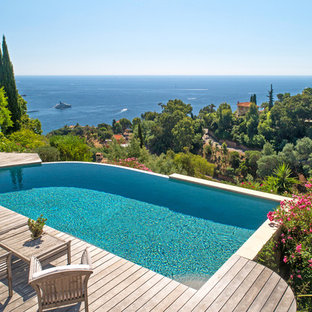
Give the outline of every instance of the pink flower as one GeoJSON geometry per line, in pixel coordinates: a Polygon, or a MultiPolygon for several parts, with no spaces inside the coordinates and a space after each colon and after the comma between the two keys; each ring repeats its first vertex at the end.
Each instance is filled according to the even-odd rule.
{"type": "Polygon", "coordinates": [[[270,211],[271,212],[268,212],[267,216],[270,221],[274,221],[274,212],[270,211]]]}
{"type": "Polygon", "coordinates": [[[285,263],[289,262],[288,261],[287,256],[284,256],[283,261],[285,263]]]}
{"type": "Polygon", "coordinates": [[[300,279],[302,279],[302,276],[299,274],[296,276],[300,279]]]}
{"type": "Polygon", "coordinates": [[[286,241],[283,237],[283,239],[281,239],[281,241],[284,245],[286,242],[286,241]]]}
{"type": "Polygon", "coordinates": [[[300,244],[296,246],[296,252],[301,253],[302,248],[302,244],[300,244]]]}

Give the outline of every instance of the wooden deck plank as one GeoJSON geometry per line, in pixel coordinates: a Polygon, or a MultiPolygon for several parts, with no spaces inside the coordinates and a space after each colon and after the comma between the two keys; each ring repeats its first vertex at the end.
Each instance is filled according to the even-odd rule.
{"type": "Polygon", "coordinates": [[[226,287],[238,273],[244,266],[248,261],[246,258],[241,257],[231,268],[223,277],[222,279],[218,281],[214,287],[211,290],[200,302],[193,310],[194,311],[205,311],[214,301],[226,287]]]}
{"type": "Polygon", "coordinates": [[[280,279],[278,283],[274,289],[271,293],[264,306],[263,306],[261,311],[265,312],[268,311],[274,311],[278,305],[284,294],[288,286],[286,282],[282,279],[280,279]]]}
{"type": "MultiPolygon", "coordinates": [[[[158,283],[148,290],[143,294],[139,297],[126,308],[126,311],[136,311],[139,309],[146,303],[162,289],[166,286],[167,286],[170,281],[171,283],[171,280],[169,278],[163,277],[158,283]]],[[[128,286],[131,287],[131,286],[132,285],[128,286]]]]}
{"type": "Polygon", "coordinates": [[[238,312],[247,311],[249,307],[252,303],[258,294],[259,293],[259,289],[261,290],[262,288],[273,273],[270,269],[266,268],[265,268],[253,284],[245,294],[243,298],[242,298],[240,302],[233,311],[238,312]]]}
{"type": "Polygon", "coordinates": [[[188,287],[182,284],[179,284],[178,287],[177,287],[155,306],[151,311],[155,311],[153,312],[160,311],[164,311],[184,293],[188,288],[188,287]]]}
{"type": "Polygon", "coordinates": [[[291,305],[293,302],[293,293],[290,287],[288,286],[283,296],[275,310],[276,312],[280,312],[287,311],[290,309],[291,305]]]}
{"type": "Polygon", "coordinates": [[[295,299],[293,299],[293,301],[288,311],[289,312],[296,312],[297,310],[297,305],[295,299]]]}
{"type": "Polygon", "coordinates": [[[114,288],[112,294],[114,296],[110,296],[109,300],[104,303],[105,304],[98,305],[99,299],[97,302],[97,311],[108,311],[112,309],[116,311],[124,311],[127,306],[132,303],[135,298],[137,294],[138,297],[141,290],[142,292],[142,287],[146,287],[146,283],[151,280],[155,277],[159,279],[161,276],[156,274],[156,273],[148,270],[144,270],[143,275],[140,269],[133,274],[132,274],[129,279],[125,280],[114,288]],[[140,273],[140,275],[137,274],[140,273]]]}
{"type": "Polygon", "coordinates": [[[208,312],[217,311],[221,310],[221,309],[226,302],[233,294],[237,289],[244,281],[245,279],[248,275],[254,268],[256,264],[256,263],[252,261],[248,261],[242,268],[238,273],[232,280],[225,288],[216,299],[209,307],[206,311],[208,312]]]}
{"type": "Polygon", "coordinates": [[[143,312],[150,311],[161,301],[169,294],[175,289],[179,286],[179,283],[173,280],[172,281],[168,283],[165,287],[149,300],[140,308],[136,311],[139,312],[143,312]]]}
{"type": "Polygon", "coordinates": [[[239,286],[221,309],[220,312],[227,312],[233,310],[238,304],[253,284],[255,281],[263,271],[264,267],[258,264],[256,264],[255,268],[250,272],[243,283],[239,286]]]}
{"type": "MultiPolygon", "coordinates": [[[[195,289],[189,288],[172,303],[165,311],[168,312],[174,312],[179,311],[182,306],[193,296],[196,291],[195,289]]],[[[136,310],[131,310],[134,311],[136,310]]],[[[130,312],[130,310],[128,311],[130,312]]]]}
{"type": "Polygon", "coordinates": [[[229,258],[229,259],[200,289],[195,293],[181,309],[181,312],[188,312],[192,310],[210,291],[218,281],[222,279],[222,278],[231,268],[238,261],[240,257],[234,255],[229,258]]]}
{"type": "Polygon", "coordinates": [[[281,277],[274,273],[272,273],[272,274],[265,284],[261,290],[259,287],[259,291],[257,296],[249,308],[248,311],[261,311],[267,300],[270,295],[275,288],[279,281],[280,281],[281,277]]]}
{"type": "MultiPolygon", "coordinates": [[[[147,272],[142,278],[141,278],[137,280],[131,285],[123,292],[122,296],[119,295],[118,297],[123,297],[125,298],[118,303],[118,304],[113,307],[116,310],[121,309],[121,311],[125,311],[137,298],[139,298],[145,293],[156,285],[163,277],[157,273],[153,272],[155,274],[151,274],[149,278],[147,278],[147,272]]],[[[151,272],[153,271],[148,271],[148,273],[151,272]]],[[[132,310],[130,309],[130,311],[134,311],[132,310]]]]}

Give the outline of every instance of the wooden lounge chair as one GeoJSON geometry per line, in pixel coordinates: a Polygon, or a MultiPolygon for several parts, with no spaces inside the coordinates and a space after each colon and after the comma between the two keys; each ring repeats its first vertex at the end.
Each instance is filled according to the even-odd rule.
{"type": "Polygon", "coordinates": [[[8,283],[9,297],[12,297],[13,293],[12,288],[12,280],[11,261],[11,253],[4,250],[5,249],[0,248],[0,279],[5,278],[9,279],[8,280],[8,283]]]}
{"type": "Polygon", "coordinates": [[[38,298],[39,312],[48,309],[70,305],[84,301],[85,305],[85,311],[88,312],[88,300],[87,285],[89,277],[93,273],[91,260],[87,247],[81,256],[81,264],[75,265],[60,266],[42,270],[41,264],[37,258],[32,257],[30,262],[29,277],[29,284],[35,289],[38,298]]]}

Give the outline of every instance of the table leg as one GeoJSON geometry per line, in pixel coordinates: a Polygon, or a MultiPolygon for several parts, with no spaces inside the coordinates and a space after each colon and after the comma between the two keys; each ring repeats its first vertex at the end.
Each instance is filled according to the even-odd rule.
{"type": "Polygon", "coordinates": [[[7,257],[7,269],[8,283],[9,293],[9,297],[12,297],[13,296],[12,283],[12,276],[11,259],[12,255],[10,252],[9,255],[7,257]]]}
{"type": "Polygon", "coordinates": [[[67,244],[67,260],[69,266],[71,263],[71,241],[68,241],[67,244]]]}

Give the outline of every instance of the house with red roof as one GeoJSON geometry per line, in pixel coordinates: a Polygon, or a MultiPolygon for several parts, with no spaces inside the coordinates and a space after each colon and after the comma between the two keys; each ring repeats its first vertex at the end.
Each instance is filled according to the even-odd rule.
{"type": "Polygon", "coordinates": [[[237,112],[238,116],[241,116],[245,115],[248,111],[252,102],[239,102],[238,100],[237,105],[237,112]]]}
{"type": "Polygon", "coordinates": [[[114,139],[118,142],[117,143],[121,144],[122,142],[123,144],[125,140],[122,134],[117,134],[113,135],[114,139]]]}

